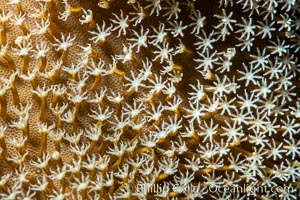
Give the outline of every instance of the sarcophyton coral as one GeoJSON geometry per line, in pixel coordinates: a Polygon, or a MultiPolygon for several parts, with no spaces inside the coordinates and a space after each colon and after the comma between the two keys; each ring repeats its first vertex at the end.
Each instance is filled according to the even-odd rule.
{"type": "Polygon", "coordinates": [[[300,122],[299,86],[300,14],[299,1],[293,0],[184,0],[105,0],[98,1],[70,0],[2,0],[0,4],[0,37],[1,41],[0,60],[1,83],[0,90],[1,109],[0,134],[1,155],[0,166],[0,199],[49,199],[53,200],[72,199],[273,199],[299,199],[300,178],[300,122]]]}

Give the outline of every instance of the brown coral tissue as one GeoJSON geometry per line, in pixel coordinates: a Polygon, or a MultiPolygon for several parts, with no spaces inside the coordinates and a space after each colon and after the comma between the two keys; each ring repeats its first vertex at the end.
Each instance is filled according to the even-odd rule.
{"type": "Polygon", "coordinates": [[[183,200],[187,199],[238,200],[258,199],[263,200],[300,200],[300,74],[300,1],[295,0],[46,0],[0,0],[0,200],[111,200],[118,199],[139,200],[156,199],[183,200]]]}

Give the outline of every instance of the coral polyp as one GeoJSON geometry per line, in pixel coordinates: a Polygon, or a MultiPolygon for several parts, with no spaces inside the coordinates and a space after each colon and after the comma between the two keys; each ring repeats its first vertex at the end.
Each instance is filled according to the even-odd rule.
{"type": "Polygon", "coordinates": [[[54,0],[9,0],[0,2],[0,189],[0,199],[14,200],[19,199],[48,199],[52,200],[75,199],[260,199],[300,199],[300,75],[299,59],[300,43],[300,2],[293,0],[220,0],[216,1],[196,0],[102,0],[98,1],[54,0]]]}

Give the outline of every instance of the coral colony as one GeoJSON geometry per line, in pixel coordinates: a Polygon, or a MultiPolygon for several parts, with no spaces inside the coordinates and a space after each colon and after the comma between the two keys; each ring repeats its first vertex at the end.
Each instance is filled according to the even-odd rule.
{"type": "Polygon", "coordinates": [[[0,172],[0,199],[9,200],[47,199],[51,200],[142,199],[262,199],[296,200],[300,198],[300,66],[299,62],[300,42],[300,2],[295,0],[105,0],[1,0],[0,5],[0,172]]]}

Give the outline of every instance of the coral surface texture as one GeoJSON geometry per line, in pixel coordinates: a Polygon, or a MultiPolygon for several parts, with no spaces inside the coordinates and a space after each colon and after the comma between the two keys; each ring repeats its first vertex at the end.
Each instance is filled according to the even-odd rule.
{"type": "Polygon", "coordinates": [[[141,200],[153,199],[162,200],[208,199],[217,200],[248,200],[252,199],[269,200],[296,200],[300,198],[300,0],[0,0],[0,200],[112,200],[116,199],[141,200]]]}

